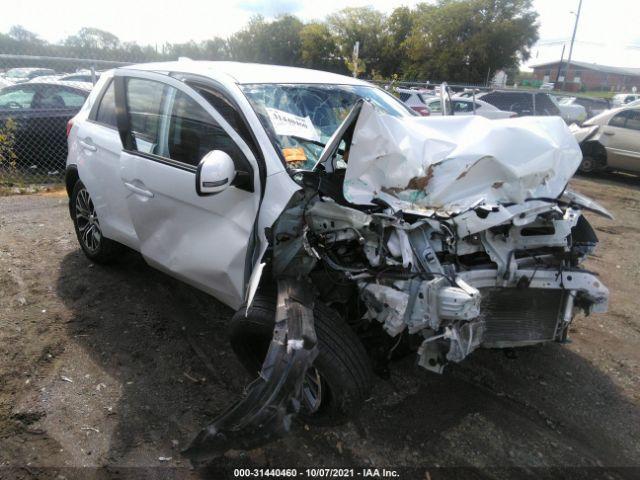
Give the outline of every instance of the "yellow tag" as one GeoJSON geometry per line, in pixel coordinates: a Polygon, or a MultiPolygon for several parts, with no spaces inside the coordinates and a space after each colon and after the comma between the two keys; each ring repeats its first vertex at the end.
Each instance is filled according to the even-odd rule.
{"type": "Polygon", "coordinates": [[[305,153],[303,148],[299,147],[292,147],[290,148],[283,148],[282,151],[286,162],[303,162],[307,160],[305,153]]]}

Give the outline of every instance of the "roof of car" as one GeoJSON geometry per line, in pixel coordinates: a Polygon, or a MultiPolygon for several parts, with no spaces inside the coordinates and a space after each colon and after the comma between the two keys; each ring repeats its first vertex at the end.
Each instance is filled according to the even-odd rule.
{"type": "Polygon", "coordinates": [[[30,85],[55,85],[64,86],[81,90],[89,92],[93,88],[93,84],[89,82],[73,81],[51,80],[43,80],[39,81],[35,79],[26,83],[16,84],[16,86],[24,87],[30,85]]]}
{"type": "Polygon", "coordinates": [[[239,84],[262,83],[296,83],[319,84],[368,85],[368,83],[355,78],[328,72],[303,68],[250,63],[219,61],[202,61],[186,59],[170,62],[147,63],[124,67],[130,69],[164,72],[176,72],[197,74],[207,76],[214,77],[220,74],[225,74],[239,84]]]}

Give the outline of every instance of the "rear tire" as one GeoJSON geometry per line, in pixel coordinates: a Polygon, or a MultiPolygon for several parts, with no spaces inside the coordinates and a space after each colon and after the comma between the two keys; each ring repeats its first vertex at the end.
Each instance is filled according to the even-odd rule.
{"type": "Polygon", "coordinates": [[[74,186],[70,198],[70,210],[77,238],[83,251],[88,258],[95,263],[104,264],[112,263],[122,253],[123,249],[122,245],[103,236],[95,209],[90,194],[82,182],[79,179],[74,186]]]}
{"type": "MultiPolygon", "coordinates": [[[[306,376],[300,415],[307,423],[318,425],[334,425],[343,423],[356,415],[371,390],[372,378],[370,361],[362,344],[356,335],[342,319],[336,311],[317,301],[314,310],[314,322],[318,343],[318,355],[306,376]],[[320,383],[319,403],[312,408],[307,399],[308,388],[313,388],[315,383],[320,383]]],[[[230,343],[239,360],[250,374],[257,376],[259,372],[272,337],[275,319],[276,305],[275,298],[257,295],[246,317],[244,305],[233,317],[229,327],[230,343]]]]}
{"type": "Polygon", "coordinates": [[[598,164],[595,158],[588,156],[584,156],[582,161],[579,167],[579,171],[583,173],[592,173],[598,170],[598,164]]]}

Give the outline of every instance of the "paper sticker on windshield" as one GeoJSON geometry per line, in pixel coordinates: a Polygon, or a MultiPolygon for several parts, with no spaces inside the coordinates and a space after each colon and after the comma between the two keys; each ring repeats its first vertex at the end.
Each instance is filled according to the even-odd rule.
{"type": "Polygon", "coordinates": [[[268,114],[276,134],[284,136],[295,136],[316,141],[320,141],[320,138],[309,117],[301,117],[278,109],[266,108],[268,114]]]}

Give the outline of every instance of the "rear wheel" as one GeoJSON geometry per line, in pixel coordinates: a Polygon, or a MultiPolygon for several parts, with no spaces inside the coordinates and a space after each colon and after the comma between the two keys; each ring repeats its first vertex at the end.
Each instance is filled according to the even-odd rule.
{"type": "MultiPolygon", "coordinates": [[[[370,392],[372,381],[370,362],[362,344],[356,335],[334,310],[321,303],[317,302],[314,309],[314,322],[318,343],[318,354],[311,368],[307,371],[303,385],[300,416],[309,423],[320,425],[332,425],[344,422],[357,413],[370,392]]],[[[250,374],[254,375],[258,374],[272,338],[276,307],[275,299],[265,296],[256,296],[246,316],[244,307],[240,308],[231,321],[229,331],[231,346],[241,362],[250,374]]]]}
{"type": "Polygon", "coordinates": [[[595,172],[598,168],[598,164],[595,158],[594,158],[590,156],[584,156],[582,161],[579,167],[579,170],[584,173],[591,173],[595,172]]]}
{"type": "Polygon", "coordinates": [[[111,263],[122,251],[122,245],[104,237],[100,225],[93,201],[88,191],[82,182],[79,180],[75,183],[70,200],[70,209],[77,237],[81,247],[87,257],[91,260],[97,263],[111,263]]]}

